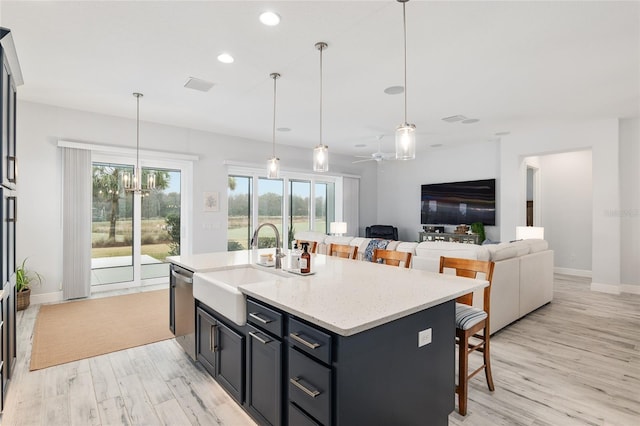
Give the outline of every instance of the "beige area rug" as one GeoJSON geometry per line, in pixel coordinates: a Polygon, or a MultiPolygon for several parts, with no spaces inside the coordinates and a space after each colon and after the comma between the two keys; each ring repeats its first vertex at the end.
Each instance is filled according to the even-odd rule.
{"type": "Polygon", "coordinates": [[[173,337],[169,329],[169,290],[159,290],[125,295],[41,306],[35,322],[30,367],[31,371],[146,344],[168,339],[173,337]]]}

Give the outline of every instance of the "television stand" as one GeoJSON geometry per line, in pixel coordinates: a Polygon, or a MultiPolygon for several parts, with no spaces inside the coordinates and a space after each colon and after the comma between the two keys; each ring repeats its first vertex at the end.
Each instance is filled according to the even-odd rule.
{"type": "Polygon", "coordinates": [[[480,238],[478,234],[468,234],[448,233],[426,232],[419,232],[419,242],[430,241],[436,241],[451,242],[471,244],[481,244],[480,238]]]}

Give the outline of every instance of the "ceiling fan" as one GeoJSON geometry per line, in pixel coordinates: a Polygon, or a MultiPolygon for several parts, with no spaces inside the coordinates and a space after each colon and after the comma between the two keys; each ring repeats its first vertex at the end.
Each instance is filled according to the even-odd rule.
{"type": "Polygon", "coordinates": [[[395,153],[385,153],[381,151],[380,141],[384,136],[378,136],[378,150],[375,152],[367,156],[359,155],[354,157],[358,158],[362,158],[362,160],[357,160],[352,162],[353,164],[362,162],[371,161],[375,161],[378,163],[385,161],[395,160],[395,153]]]}

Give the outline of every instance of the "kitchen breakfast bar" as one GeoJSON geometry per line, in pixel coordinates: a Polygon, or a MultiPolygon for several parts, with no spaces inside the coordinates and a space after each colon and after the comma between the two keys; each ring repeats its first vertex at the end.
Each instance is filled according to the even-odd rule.
{"type": "Polygon", "coordinates": [[[455,403],[455,298],[489,285],[486,281],[313,254],[310,274],[304,275],[260,264],[259,254],[273,253],[272,248],[170,257],[171,271],[170,326],[179,342],[251,416],[260,425],[446,425],[455,403]]]}

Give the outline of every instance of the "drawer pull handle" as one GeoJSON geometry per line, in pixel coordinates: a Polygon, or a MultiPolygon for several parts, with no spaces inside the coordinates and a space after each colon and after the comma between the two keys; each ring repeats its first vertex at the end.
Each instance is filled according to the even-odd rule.
{"type": "Polygon", "coordinates": [[[290,383],[291,383],[311,397],[315,398],[321,394],[322,393],[315,389],[312,390],[308,388],[301,383],[300,382],[301,379],[297,377],[293,377],[295,378],[290,378],[290,383]]]}
{"type": "Polygon", "coordinates": [[[212,324],[210,327],[210,352],[215,352],[217,349],[215,339],[215,333],[217,325],[216,324],[212,324]]]}
{"type": "Polygon", "coordinates": [[[271,340],[267,338],[266,340],[262,338],[257,334],[253,332],[249,332],[250,335],[263,344],[267,344],[272,341],[271,340]]]}
{"type": "Polygon", "coordinates": [[[252,312],[248,315],[252,318],[258,321],[263,324],[268,324],[271,322],[273,322],[273,320],[269,319],[265,319],[261,317],[260,317],[258,312],[252,312]]]}
{"type": "Polygon", "coordinates": [[[290,335],[291,338],[300,343],[311,349],[315,349],[321,346],[319,343],[312,343],[304,339],[297,333],[291,332],[290,335]]]}

